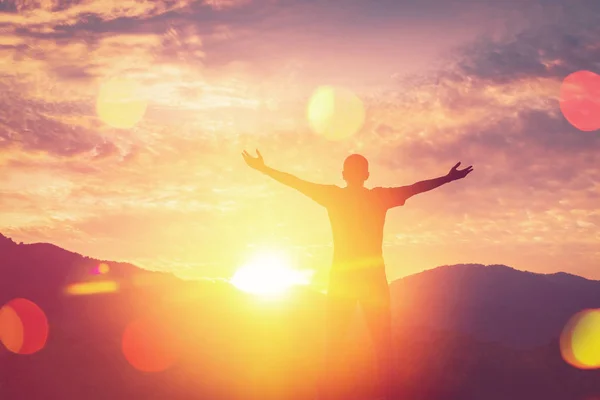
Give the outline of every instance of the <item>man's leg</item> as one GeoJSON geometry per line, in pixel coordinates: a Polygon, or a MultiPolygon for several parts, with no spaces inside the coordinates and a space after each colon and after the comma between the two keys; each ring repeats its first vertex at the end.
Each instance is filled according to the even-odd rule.
{"type": "Polygon", "coordinates": [[[380,379],[386,400],[392,400],[393,390],[394,353],[392,337],[391,317],[390,296],[389,289],[385,275],[382,276],[373,276],[371,284],[366,296],[361,301],[361,307],[372,338],[380,379]]]}
{"type": "Polygon", "coordinates": [[[325,344],[323,362],[320,377],[319,387],[320,399],[334,399],[335,393],[341,384],[335,380],[339,374],[335,374],[339,370],[341,358],[345,351],[346,337],[347,331],[354,313],[357,301],[353,298],[339,294],[334,291],[330,291],[327,301],[326,318],[326,327],[325,344]]]}

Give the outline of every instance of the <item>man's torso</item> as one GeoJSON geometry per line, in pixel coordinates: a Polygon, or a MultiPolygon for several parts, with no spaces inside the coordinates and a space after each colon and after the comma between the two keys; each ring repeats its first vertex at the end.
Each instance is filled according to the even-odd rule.
{"type": "Polygon", "coordinates": [[[373,189],[359,188],[361,189],[341,188],[337,187],[332,193],[331,197],[326,205],[332,230],[334,247],[333,264],[333,269],[341,269],[345,270],[383,267],[382,246],[384,225],[387,209],[383,203],[381,195],[377,188],[373,189]]]}

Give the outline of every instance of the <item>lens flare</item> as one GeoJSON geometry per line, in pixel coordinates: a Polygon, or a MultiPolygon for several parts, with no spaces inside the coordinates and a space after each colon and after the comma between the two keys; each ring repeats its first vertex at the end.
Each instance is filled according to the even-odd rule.
{"type": "Polygon", "coordinates": [[[113,78],[102,85],[97,98],[96,107],[97,114],[102,121],[115,128],[126,129],[131,128],[139,122],[144,115],[147,107],[147,101],[141,94],[141,86],[134,81],[124,78],[113,78]]]}
{"type": "Polygon", "coordinates": [[[18,354],[32,354],[37,352],[44,348],[47,340],[49,329],[48,322],[45,313],[34,303],[29,300],[21,298],[17,298],[9,302],[0,309],[0,340],[9,351],[18,354]]]}
{"type": "Polygon", "coordinates": [[[122,340],[122,351],[124,356],[131,366],[140,371],[147,372],[158,372],[166,370],[173,365],[177,357],[176,344],[178,341],[174,334],[173,330],[163,321],[152,318],[140,318],[130,323],[125,329],[122,340]]]}
{"type": "Polygon", "coordinates": [[[595,369],[600,368],[600,309],[594,310],[585,310],[577,314],[569,320],[562,333],[560,342],[561,352],[564,360],[568,363],[577,368],[584,369],[595,369]]]}
{"type": "Polygon", "coordinates": [[[600,76],[590,71],[583,70],[568,75],[564,80],[561,86],[560,93],[560,107],[565,119],[579,130],[584,131],[594,131],[600,129],[600,76]]]}
{"type": "Polygon", "coordinates": [[[118,282],[110,281],[96,281],[94,282],[85,282],[72,284],[67,287],[66,293],[70,295],[88,295],[108,293],[112,293],[118,291],[119,287],[118,282]]]}
{"type": "Polygon", "coordinates": [[[109,271],[110,273],[110,267],[108,264],[104,263],[100,263],[99,265],[95,267],[92,271],[92,274],[97,275],[103,275],[108,273],[109,271]]]}
{"type": "Polygon", "coordinates": [[[14,353],[19,353],[19,352],[23,345],[24,331],[23,325],[20,318],[17,313],[12,307],[5,305],[0,310],[0,340],[8,350],[14,353]]]}
{"type": "Polygon", "coordinates": [[[321,135],[330,140],[341,140],[349,138],[361,129],[365,120],[365,111],[363,103],[357,96],[350,91],[342,88],[337,88],[330,86],[322,86],[317,89],[310,98],[307,110],[307,117],[312,130],[319,135],[321,135]]]}

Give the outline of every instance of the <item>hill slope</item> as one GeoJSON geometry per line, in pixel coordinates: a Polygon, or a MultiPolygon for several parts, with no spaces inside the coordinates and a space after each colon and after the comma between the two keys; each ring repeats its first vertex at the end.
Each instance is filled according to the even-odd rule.
{"type": "Polygon", "coordinates": [[[395,309],[394,315],[399,326],[425,326],[467,334],[485,342],[497,342],[512,347],[526,349],[544,345],[557,338],[568,320],[576,313],[586,308],[600,308],[600,281],[594,281],[563,273],[547,275],[521,271],[502,265],[464,264],[440,267],[401,279],[392,283],[390,288],[395,309]]]}
{"type": "MultiPolygon", "coordinates": [[[[46,312],[51,330],[44,350],[29,356],[15,355],[0,347],[0,398],[15,399],[115,398],[176,399],[313,399],[324,326],[324,295],[300,288],[274,302],[241,293],[225,282],[185,282],[166,274],[144,271],[129,264],[109,262],[110,272],[104,275],[89,274],[101,262],[46,244],[18,244],[0,235],[0,303],[23,296],[37,303],[46,312]],[[123,334],[138,318],[153,319],[158,330],[169,330],[168,342],[177,355],[171,367],[162,372],[146,373],[134,369],[123,355],[123,334]],[[83,296],[68,296],[64,289],[72,283],[111,280],[118,283],[118,290],[111,293],[83,296]]],[[[587,400],[600,396],[600,371],[578,371],[561,360],[557,337],[567,319],[580,309],[600,307],[600,283],[566,274],[542,275],[519,271],[505,266],[469,265],[442,266],[391,283],[396,330],[397,386],[403,398],[434,400],[438,399],[587,400]]],[[[371,348],[362,325],[348,339],[348,351],[340,367],[340,378],[345,384],[345,400],[375,398],[371,348]]]]}

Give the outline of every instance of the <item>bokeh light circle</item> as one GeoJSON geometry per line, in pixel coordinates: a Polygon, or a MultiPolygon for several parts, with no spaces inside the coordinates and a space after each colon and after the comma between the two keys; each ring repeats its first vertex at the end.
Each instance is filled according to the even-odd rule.
{"type": "Polygon", "coordinates": [[[96,104],[96,110],[100,119],[107,124],[113,127],[123,129],[127,129],[131,128],[141,120],[145,113],[147,106],[147,101],[142,94],[141,86],[136,82],[130,79],[120,77],[111,79],[101,85],[96,104]]]}
{"type": "Polygon", "coordinates": [[[361,100],[353,93],[347,89],[330,86],[321,86],[315,90],[310,99],[307,109],[307,116],[311,129],[317,134],[325,137],[330,140],[341,140],[349,138],[361,129],[365,120],[365,109],[361,100]]]}
{"type": "Polygon", "coordinates": [[[23,343],[23,325],[20,318],[17,313],[12,307],[5,305],[0,310],[0,340],[8,350],[14,353],[18,353],[22,347],[23,343]]]}
{"type": "Polygon", "coordinates": [[[98,275],[103,275],[108,273],[109,271],[110,273],[110,267],[108,264],[104,263],[100,263],[98,266],[93,269],[93,274],[98,275]]]}
{"type": "Polygon", "coordinates": [[[37,352],[44,348],[48,337],[49,327],[47,318],[43,310],[30,300],[21,298],[17,298],[4,305],[0,310],[0,340],[9,351],[18,354],[32,354],[37,352]]]}
{"type": "Polygon", "coordinates": [[[593,310],[585,310],[578,313],[569,320],[562,332],[560,342],[560,347],[563,358],[566,362],[577,368],[584,369],[596,369],[600,368],[600,308],[593,310]]]}
{"type": "Polygon", "coordinates": [[[125,329],[122,340],[122,350],[125,357],[129,364],[139,371],[148,372],[158,372],[166,370],[173,365],[177,358],[177,338],[173,330],[165,321],[161,321],[156,318],[151,318],[145,317],[133,321],[125,329]]]}
{"type": "Polygon", "coordinates": [[[583,70],[571,74],[566,77],[563,82],[560,89],[560,107],[565,119],[575,127],[582,131],[594,131],[600,129],[600,75],[594,73],[590,71],[583,70]]]}

